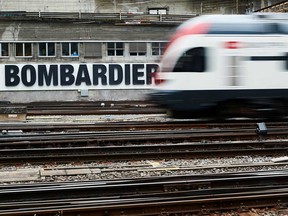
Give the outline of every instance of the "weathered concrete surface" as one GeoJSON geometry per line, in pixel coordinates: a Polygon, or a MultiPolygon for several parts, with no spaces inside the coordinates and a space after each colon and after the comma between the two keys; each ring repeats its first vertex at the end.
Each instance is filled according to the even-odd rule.
{"type": "Polygon", "coordinates": [[[56,176],[62,176],[81,175],[94,174],[101,173],[101,170],[97,168],[80,167],[70,168],[66,168],[48,169],[42,168],[38,167],[40,168],[27,168],[19,169],[8,171],[0,171],[0,183],[17,182],[42,181],[41,180],[41,179],[45,179],[45,177],[56,176]]]}
{"type": "Polygon", "coordinates": [[[59,21],[55,20],[50,22],[46,21],[25,21],[1,20],[0,25],[0,37],[1,41],[67,41],[71,40],[108,41],[106,40],[115,41],[139,41],[160,40],[164,41],[168,39],[175,30],[176,26],[147,25],[131,26],[120,26],[100,24],[102,25],[94,24],[89,24],[73,23],[73,20],[69,22],[67,21],[59,21]]]}
{"type": "Polygon", "coordinates": [[[41,179],[40,172],[40,170],[36,168],[37,169],[32,169],[32,168],[30,169],[21,169],[10,171],[1,171],[0,174],[0,181],[1,183],[6,182],[13,182],[30,181],[37,181],[41,179]]]}
{"type": "Polygon", "coordinates": [[[223,14],[240,13],[245,13],[246,10],[256,10],[284,0],[233,0],[235,1],[227,0],[185,0],[187,1],[179,0],[138,0],[113,0],[109,1],[105,0],[41,0],[43,1],[35,0],[2,0],[0,3],[0,7],[2,11],[9,11],[13,10],[35,12],[41,11],[44,12],[76,12],[115,13],[122,11],[139,12],[146,13],[149,7],[165,7],[169,8],[169,13],[174,14],[181,14],[196,13],[200,14],[217,13],[223,14]]]}
{"type": "Polygon", "coordinates": [[[84,168],[65,168],[59,169],[61,168],[53,169],[42,169],[40,170],[40,174],[42,178],[52,176],[63,176],[70,175],[68,176],[75,175],[85,175],[90,174],[101,173],[101,170],[96,168],[91,168],[93,169],[82,167],[84,168]]]}
{"type": "Polygon", "coordinates": [[[102,101],[102,100],[106,101],[129,100],[140,100],[147,99],[147,95],[152,91],[150,90],[113,90],[88,90],[88,97],[81,97],[81,93],[75,90],[71,91],[28,91],[6,92],[1,92],[1,100],[9,101],[12,103],[40,102],[41,101],[102,101]]]}

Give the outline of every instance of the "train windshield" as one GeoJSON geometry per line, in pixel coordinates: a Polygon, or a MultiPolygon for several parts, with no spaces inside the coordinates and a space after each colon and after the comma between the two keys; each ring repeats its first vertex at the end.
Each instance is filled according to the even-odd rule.
{"type": "Polygon", "coordinates": [[[206,51],[204,47],[196,47],[198,48],[193,48],[183,53],[181,57],[178,60],[173,70],[173,72],[205,72],[206,68],[206,57],[205,53],[206,51]]]}

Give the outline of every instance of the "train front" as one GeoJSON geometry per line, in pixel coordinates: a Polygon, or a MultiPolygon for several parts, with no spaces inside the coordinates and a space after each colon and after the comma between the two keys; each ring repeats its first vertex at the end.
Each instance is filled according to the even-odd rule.
{"type": "Polygon", "coordinates": [[[203,17],[198,17],[187,21],[180,25],[172,36],[167,45],[164,53],[161,59],[158,71],[153,74],[154,78],[155,86],[152,93],[149,96],[150,99],[161,107],[167,109],[168,113],[175,117],[179,115],[190,113],[192,111],[196,111],[200,108],[197,102],[191,100],[187,100],[191,95],[191,83],[187,72],[191,71],[200,72],[205,71],[206,63],[204,58],[205,52],[205,48],[196,46],[194,43],[191,43],[191,37],[194,42],[201,40],[201,35],[206,33],[208,27],[203,20],[205,20],[205,16],[203,17]]]}

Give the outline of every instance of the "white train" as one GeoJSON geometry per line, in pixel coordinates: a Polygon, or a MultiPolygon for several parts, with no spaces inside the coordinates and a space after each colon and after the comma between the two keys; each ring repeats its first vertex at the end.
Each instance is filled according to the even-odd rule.
{"type": "Polygon", "coordinates": [[[249,15],[210,15],[193,18],[180,25],[170,40],[160,62],[161,67],[154,77],[156,85],[150,97],[163,107],[167,108],[172,114],[198,114],[203,112],[207,114],[231,116],[237,115],[242,116],[263,114],[265,110],[274,111],[283,114],[288,106],[288,14],[253,14],[249,15]]]}

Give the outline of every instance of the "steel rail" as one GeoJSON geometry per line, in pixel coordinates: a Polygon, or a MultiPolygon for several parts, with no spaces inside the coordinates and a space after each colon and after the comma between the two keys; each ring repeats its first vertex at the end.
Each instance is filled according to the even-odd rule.
{"type": "Polygon", "coordinates": [[[150,102],[146,101],[101,101],[97,102],[54,102],[56,103],[51,102],[47,103],[43,102],[23,104],[17,104],[20,106],[27,106],[27,115],[81,115],[85,114],[88,115],[95,114],[93,115],[122,114],[164,114],[165,110],[157,107],[150,102]]]}
{"type": "Polygon", "coordinates": [[[85,115],[120,114],[164,114],[166,111],[163,109],[158,107],[152,103],[148,101],[108,101],[86,102],[76,102],[43,102],[21,103],[16,103],[4,102],[0,103],[2,109],[9,109],[9,112],[20,108],[25,109],[25,113],[29,116],[34,115],[85,115]]]}
{"type": "MultiPolygon", "coordinates": [[[[129,160],[169,158],[189,158],[193,157],[198,158],[217,156],[254,155],[285,155],[287,151],[287,147],[288,141],[267,141],[234,142],[208,143],[207,140],[225,140],[251,138],[257,139],[255,131],[251,129],[229,130],[212,129],[208,130],[190,130],[156,131],[125,131],[66,133],[36,134],[4,135],[0,137],[0,162],[7,163],[31,162],[36,163],[56,161],[58,162],[81,161],[120,160],[129,160]],[[207,141],[203,143],[167,144],[167,141],[172,142],[205,140],[207,141]],[[152,144],[166,141],[166,145],[152,144]],[[148,142],[152,143],[150,145],[144,144],[148,142]],[[127,142],[135,144],[127,144],[127,142]]],[[[269,131],[269,136],[287,136],[288,130],[284,128],[269,131]]]]}
{"type": "Polygon", "coordinates": [[[245,174],[239,175],[230,174],[224,175],[208,175],[203,177],[199,176],[193,177],[192,175],[188,176],[168,177],[149,179],[142,179],[119,181],[99,181],[68,183],[64,183],[44,184],[43,187],[40,183],[36,186],[32,185],[1,187],[0,195],[1,193],[0,202],[2,205],[11,202],[25,201],[29,196],[29,200],[40,201],[58,198],[58,199],[67,198],[66,195],[69,194],[69,198],[91,197],[95,198],[100,197],[112,197],[130,198],[151,196],[160,197],[173,196],[179,192],[191,193],[190,195],[197,197],[200,195],[210,195],[212,190],[214,195],[222,191],[229,192],[233,189],[240,191],[246,190],[249,188],[254,190],[252,191],[261,191],[266,189],[266,187],[282,188],[283,190],[287,190],[287,172],[277,173],[266,172],[266,174],[258,175],[254,172],[254,176],[251,173],[246,176],[245,174]],[[202,185],[207,185],[207,189],[198,190],[204,186],[202,185]]]}
{"type": "Polygon", "coordinates": [[[281,147],[283,148],[288,146],[288,140],[262,140],[235,142],[230,141],[216,142],[195,142],[175,143],[171,143],[167,138],[167,142],[161,143],[146,142],[140,143],[136,142],[127,144],[128,143],[121,143],[121,142],[117,144],[112,142],[104,144],[99,143],[99,139],[95,138],[87,138],[83,137],[70,139],[63,139],[62,140],[60,136],[59,139],[43,140],[44,139],[34,140],[30,140],[8,141],[0,142],[0,150],[2,149],[6,150],[11,149],[23,149],[23,150],[31,148],[50,148],[79,147],[86,148],[90,147],[95,148],[102,148],[104,152],[113,151],[140,151],[147,150],[150,148],[157,148],[163,151],[168,150],[203,150],[232,149],[237,149],[244,148],[248,149],[257,148],[268,148],[281,147]]]}
{"type": "Polygon", "coordinates": [[[50,148],[11,149],[4,149],[0,150],[0,162],[8,164],[20,163],[35,163],[54,162],[87,161],[126,160],[137,160],[158,159],[179,158],[177,159],[190,158],[203,158],[221,156],[221,157],[228,156],[255,155],[286,156],[288,149],[288,147],[282,143],[278,146],[276,144],[263,146],[263,143],[258,144],[255,142],[253,147],[250,143],[227,143],[223,145],[219,144],[181,144],[159,145],[146,145],[138,146],[140,145],[128,146],[113,146],[103,147],[99,146],[91,147],[72,147],[50,148]]]}
{"type": "MultiPolygon", "coordinates": [[[[194,121],[184,120],[186,121],[150,122],[133,121],[125,122],[105,122],[101,123],[97,122],[93,123],[59,123],[47,122],[43,123],[23,122],[16,122],[0,123],[0,131],[19,130],[26,132],[37,132],[41,131],[45,132],[47,131],[51,132],[64,131],[87,131],[118,130],[149,130],[173,129],[175,130],[180,129],[219,128],[223,129],[224,128],[243,128],[256,129],[256,123],[259,121],[253,120],[237,121],[231,120],[223,122],[212,122],[208,120],[204,120],[194,121]]],[[[272,129],[276,129],[280,127],[288,127],[288,122],[266,122],[268,130],[272,129]]],[[[113,119],[113,115],[109,118],[113,119]]]]}
{"type": "Polygon", "coordinates": [[[5,200],[0,203],[1,214],[9,215],[13,214],[18,215],[36,214],[39,215],[51,212],[60,211],[66,215],[70,215],[81,212],[81,216],[89,213],[95,215],[102,215],[106,211],[113,215],[121,212],[127,215],[135,215],[140,209],[141,215],[152,215],[162,213],[164,208],[166,213],[187,212],[198,212],[203,211],[235,209],[235,208],[246,207],[272,206],[287,202],[288,197],[287,184],[287,175],[284,173],[280,175],[274,175],[270,173],[266,176],[258,176],[255,172],[254,176],[249,176],[220,175],[218,179],[216,175],[208,180],[207,176],[202,180],[190,180],[186,177],[181,181],[166,181],[170,178],[165,178],[157,182],[148,179],[146,183],[123,182],[123,184],[113,183],[103,185],[83,184],[63,184],[63,188],[59,183],[54,187],[32,187],[27,187],[22,190],[18,185],[15,190],[11,189],[1,189],[1,198],[5,200]],[[208,182],[210,185],[210,189],[200,190],[196,187],[208,182]],[[24,200],[29,196],[29,201],[24,200]],[[274,181],[274,187],[270,184],[274,181]],[[64,197],[69,194],[70,198],[64,197]],[[10,203],[9,199],[14,199],[10,203]],[[69,191],[68,194],[63,191],[69,191]]]}
{"type": "MultiPolygon", "coordinates": [[[[18,134],[12,133],[5,133],[0,136],[0,146],[9,148],[9,142],[12,146],[18,144],[22,144],[26,142],[26,146],[33,142],[53,143],[57,144],[62,142],[71,143],[77,142],[90,143],[92,142],[100,144],[110,143],[125,143],[130,142],[139,143],[148,142],[178,141],[201,141],[206,140],[205,142],[216,140],[220,141],[229,140],[227,141],[238,140],[257,139],[259,137],[254,129],[217,129],[189,130],[156,130],[134,131],[104,131],[94,132],[60,133],[23,133],[18,134]]],[[[265,137],[270,139],[275,137],[280,138],[286,138],[288,134],[288,128],[278,128],[276,129],[271,129],[265,137]]]]}

